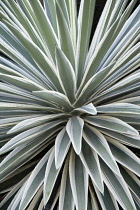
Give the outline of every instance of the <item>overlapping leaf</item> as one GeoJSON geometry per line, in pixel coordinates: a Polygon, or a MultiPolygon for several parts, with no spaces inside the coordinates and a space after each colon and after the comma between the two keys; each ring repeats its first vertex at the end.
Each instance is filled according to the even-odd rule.
{"type": "Polygon", "coordinates": [[[138,1],[107,0],[92,38],[91,30],[94,23],[94,11],[98,2],[94,0],[81,0],[78,8],[76,0],[38,0],[34,1],[22,0],[1,0],[0,4],[1,8],[0,18],[1,34],[1,50],[3,55],[0,59],[1,63],[0,72],[0,148],[1,159],[0,170],[0,184],[3,188],[0,192],[3,197],[0,208],[5,209],[29,210],[33,209],[66,210],[97,210],[101,208],[107,210],[119,210],[120,205],[124,210],[135,209],[140,209],[139,196],[139,180],[136,176],[140,176],[139,166],[140,130],[140,93],[139,48],[138,38],[139,26],[139,6],[135,6],[138,1]]]}

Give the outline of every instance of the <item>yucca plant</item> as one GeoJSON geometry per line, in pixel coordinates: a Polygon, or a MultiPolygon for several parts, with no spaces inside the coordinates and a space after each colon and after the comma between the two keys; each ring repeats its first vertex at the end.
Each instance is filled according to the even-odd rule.
{"type": "Polygon", "coordinates": [[[91,32],[95,7],[95,0],[81,0],[79,11],[77,12],[76,0],[44,0],[42,5],[39,0],[1,0],[1,15],[2,51],[5,56],[1,56],[0,85],[0,144],[1,164],[0,168],[1,192],[2,198],[1,209],[16,210],[43,210],[97,210],[101,209],[106,210],[135,210],[140,208],[139,195],[140,183],[138,177],[140,173],[140,164],[138,152],[140,147],[140,137],[139,133],[140,127],[140,72],[138,68],[138,52],[139,48],[138,41],[138,16],[139,8],[135,6],[137,2],[136,0],[129,1],[115,0],[107,0],[94,34],[91,39],[91,32]]]}

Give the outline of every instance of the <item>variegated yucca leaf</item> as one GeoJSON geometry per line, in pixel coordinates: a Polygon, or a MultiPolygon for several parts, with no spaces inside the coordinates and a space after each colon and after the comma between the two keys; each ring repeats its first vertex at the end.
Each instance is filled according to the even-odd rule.
{"type": "Polygon", "coordinates": [[[138,1],[107,0],[93,36],[91,38],[91,33],[96,2],[95,0],[81,0],[79,10],[76,0],[30,0],[0,0],[1,10],[0,16],[1,20],[1,50],[3,54],[1,58],[0,79],[0,148],[1,161],[0,168],[0,182],[1,188],[0,193],[2,197],[0,208],[6,210],[89,210],[117,210],[121,209],[128,210],[140,210],[140,182],[138,178],[140,174],[140,162],[139,158],[140,140],[140,75],[138,55],[139,49],[138,37],[139,27],[139,9],[136,5],[138,1]]]}

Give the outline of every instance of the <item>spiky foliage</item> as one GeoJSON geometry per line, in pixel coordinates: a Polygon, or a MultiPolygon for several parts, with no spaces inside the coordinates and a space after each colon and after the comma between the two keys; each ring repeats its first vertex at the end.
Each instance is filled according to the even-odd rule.
{"type": "Polygon", "coordinates": [[[133,9],[137,0],[132,0],[128,6],[127,1],[117,0],[108,0],[105,6],[90,45],[90,36],[95,5],[95,0],[81,0],[80,8],[77,14],[76,0],[44,0],[43,5],[37,0],[30,1],[26,0],[1,0],[1,21],[2,43],[2,52],[10,58],[1,57],[0,84],[0,113],[1,153],[2,157],[1,168],[1,192],[4,196],[1,205],[1,209],[15,210],[34,209],[82,210],[117,209],[121,206],[125,210],[134,210],[139,209],[139,182],[138,178],[140,174],[139,159],[131,148],[140,148],[140,136],[138,132],[140,128],[140,73],[138,69],[138,14],[139,8],[133,9]]]}

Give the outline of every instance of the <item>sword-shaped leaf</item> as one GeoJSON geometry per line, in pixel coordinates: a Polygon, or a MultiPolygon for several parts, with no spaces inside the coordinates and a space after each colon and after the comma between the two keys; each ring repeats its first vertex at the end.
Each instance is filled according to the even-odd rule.
{"type": "Polygon", "coordinates": [[[8,82],[16,86],[26,89],[30,91],[33,91],[42,89],[44,88],[38,85],[32,81],[28,79],[15,76],[3,74],[0,73],[0,78],[6,81],[7,82],[8,82]]]}
{"type": "Polygon", "coordinates": [[[39,162],[36,166],[34,170],[32,172],[26,183],[26,186],[23,192],[23,193],[20,205],[20,209],[24,210],[27,206],[36,193],[43,182],[44,178],[45,171],[47,162],[49,157],[50,151],[49,151],[39,162]]]}
{"type": "Polygon", "coordinates": [[[120,175],[119,169],[116,162],[114,158],[107,142],[103,135],[96,129],[90,126],[86,125],[84,127],[84,131],[83,136],[85,140],[98,154],[106,163],[111,170],[117,174],[120,175]]]}
{"type": "Polygon", "coordinates": [[[31,6],[33,10],[36,22],[37,27],[42,38],[46,48],[48,48],[49,51],[53,59],[55,59],[55,47],[57,43],[58,45],[58,42],[57,37],[51,24],[47,16],[44,11],[40,1],[38,0],[34,1],[30,1],[31,6]],[[39,16],[37,15],[40,14],[39,16]]]}
{"type": "Polygon", "coordinates": [[[129,146],[136,147],[136,148],[140,148],[140,136],[134,136],[121,134],[113,131],[101,128],[100,131],[102,133],[113,138],[114,139],[120,141],[120,142],[129,146]]]}
{"type": "Polygon", "coordinates": [[[57,36],[57,28],[56,13],[56,5],[55,0],[43,0],[44,4],[45,11],[51,23],[56,34],[57,36]]]}
{"type": "Polygon", "coordinates": [[[93,94],[95,90],[105,78],[111,70],[114,65],[114,63],[110,64],[110,65],[106,67],[101,71],[96,74],[93,75],[85,85],[84,87],[82,84],[82,82],[77,92],[77,99],[75,103],[77,105],[81,104],[82,102],[83,104],[83,99],[84,101],[87,97],[88,99],[90,95],[91,97],[92,92],[93,94]]]}
{"type": "Polygon", "coordinates": [[[57,170],[62,165],[66,155],[70,146],[70,139],[66,131],[66,128],[64,128],[64,130],[63,128],[57,136],[55,142],[55,163],[57,170]]]}
{"type": "Polygon", "coordinates": [[[40,97],[46,100],[57,104],[57,106],[61,107],[59,106],[61,106],[66,110],[71,110],[72,108],[72,104],[71,106],[69,99],[63,94],[55,91],[51,91],[46,90],[42,91],[33,91],[33,93],[39,97],[40,97]]]}
{"type": "Polygon", "coordinates": [[[38,46],[24,34],[20,31],[19,31],[17,27],[14,26],[3,20],[3,21],[7,26],[20,42],[26,49],[30,54],[35,61],[37,65],[40,69],[43,74],[53,83],[54,86],[54,83],[59,90],[60,86],[56,73],[55,67],[53,63],[52,62],[38,46]]]}
{"type": "Polygon", "coordinates": [[[88,121],[88,123],[98,127],[105,128],[110,130],[115,131],[119,133],[125,134],[134,135],[138,136],[139,135],[137,130],[135,129],[131,126],[121,120],[118,119],[118,118],[106,116],[99,116],[95,117],[97,116],[92,117],[94,116],[88,116],[84,118],[87,123],[88,121]]]}
{"type": "Polygon", "coordinates": [[[80,154],[82,145],[82,134],[83,130],[84,122],[80,117],[71,117],[68,122],[66,126],[66,130],[69,136],[75,151],[78,154],[80,154]]]}
{"type": "Polygon", "coordinates": [[[100,161],[102,169],[104,174],[103,178],[106,185],[109,189],[115,198],[121,206],[122,208],[128,210],[126,209],[131,209],[136,210],[136,208],[130,192],[127,185],[126,184],[122,176],[118,176],[111,171],[105,163],[102,160],[100,161]]]}
{"type": "Polygon", "coordinates": [[[140,186],[140,182],[138,177],[132,172],[125,168],[120,166],[120,170],[123,177],[129,187],[130,187],[131,191],[132,192],[133,192],[137,199],[138,201],[140,197],[140,192],[139,190],[140,186]]]}
{"type": "Polygon", "coordinates": [[[101,193],[95,186],[95,189],[96,193],[101,205],[102,209],[107,210],[119,210],[119,208],[117,202],[114,198],[114,197],[111,192],[110,192],[106,186],[105,184],[104,189],[104,193],[101,193]]]}
{"type": "Polygon", "coordinates": [[[86,143],[87,142],[83,140],[82,146],[82,150],[80,156],[81,160],[83,163],[83,164],[87,170],[89,175],[99,190],[99,191],[103,193],[104,190],[102,177],[101,172],[100,165],[97,153],[86,143]]]}
{"type": "Polygon", "coordinates": [[[58,24],[58,31],[60,43],[61,48],[64,53],[70,62],[74,69],[75,66],[74,51],[73,47],[72,38],[71,38],[69,29],[63,13],[61,8],[60,7],[60,6],[57,1],[56,4],[56,9],[58,24]]]}
{"type": "Polygon", "coordinates": [[[89,44],[90,35],[91,31],[93,16],[94,12],[95,4],[96,1],[90,0],[82,0],[80,6],[78,18],[78,32],[77,45],[76,58],[77,78],[78,88],[81,82],[84,70],[85,61],[89,44]]]}
{"type": "Polygon", "coordinates": [[[130,114],[136,114],[140,115],[140,106],[135,105],[130,103],[113,103],[111,104],[104,105],[102,106],[98,106],[97,108],[97,112],[102,113],[111,113],[122,114],[120,113],[124,114],[125,113],[129,115],[130,114]]]}
{"type": "Polygon", "coordinates": [[[79,111],[82,113],[86,113],[92,115],[96,115],[97,114],[97,110],[96,109],[92,103],[91,102],[90,104],[83,106],[79,108],[73,109],[79,111]]]}
{"type": "Polygon", "coordinates": [[[30,142],[35,140],[35,139],[48,131],[52,128],[53,128],[63,122],[61,120],[57,120],[57,121],[46,123],[48,124],[41,125],[34,128],[29,129],[26,131],[22,132],[14,137],[10,140],[1,148],[0,149],[0,154],[6,153],[7,152],[21,145],[30,143],[30,142]]]}
{"type": "Polygon", "coordinates": [[[45,206],[48,201],[50,197],[53,190],[53,188],[55,184],[57,177],[59,173],[60,169],[57,170],[55,166],[55,154],[54,147],[53,149],[48,160],[48,161],[45,173],[44,184],[43,194],[44,200],[44,204],[45,206]]]}
{"type": "Polygon", "coordinates": [[[56,48],[56,54],[57,66],[60,79],[60,83],[63,89],[63,90],[69,99],[72,104],[75,100],[76,83],[75,75],[74,70],[71,64],[65,55],[62,51],[62,50],[57,47],[56,48]]]}
{"type": "Polygon", "coordinates": [[[73,197],[70,183],[69,172],[69,163],[67,159],[67,163],[66,161],[63,171],[61,182],[60,192],[59,205],[59,209],[65,210],[65,209],[69,210],[73,210],[74,203],[73,201],[73,197]]]}
{"type": "Polygon", "coordinates": [[[83,210],[87,209],[88,190],[88,176],[87,172],[84,167],[79,157],[75,154],[73,150],[71,151],[69,167],[70,181],[72,192],[74,200],[76,207],[77,210],[83,210]]]}
{"type": "Polygon", "coordinates": [[[110,137],[106,137],[109,142],[110,148],[114,156],[117,161],[118,162],[123,165],[131,171],[132,171],[136,174],[138,175],[136,176],[140,176],[140,161],[138,157],[130,150],[125,146],[116,141],[115,141],[111,138],[110,137]]]}
{"type": "Polygon", "coordinates": [[[8,133],[19,132],[20,130],[20,132],[33,127],[37,126],[46,122],[48,122],[55,119],[60,119],[58,118],[66,115],[62,114],[53,114],[55,115],[51,114],[53,115],[42,116],[29,119],[23,121],[19,123],[11,129],[8,133]]]}

